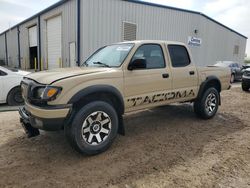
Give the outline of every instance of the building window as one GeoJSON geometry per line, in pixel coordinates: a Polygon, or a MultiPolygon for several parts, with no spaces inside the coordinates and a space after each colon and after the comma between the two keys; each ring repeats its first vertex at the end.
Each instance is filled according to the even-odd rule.
{"type": "Polygon", "coordinates": [[[123,22],[123,41],[131,41],[136,40],[137,26],[136,24],[127,22],[123,22]]]}
{"type": "Polygon", "coordinates": [[[239,53],[239,45],[235,45],[234,48],[234,55],[238,55],[239,53]]]}

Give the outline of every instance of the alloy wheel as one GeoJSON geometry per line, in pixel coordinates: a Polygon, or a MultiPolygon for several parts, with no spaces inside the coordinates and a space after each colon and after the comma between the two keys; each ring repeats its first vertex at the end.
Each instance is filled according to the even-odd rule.
{"type": "Polygon", "coordinates": [[[90,145],[98,145],[104,142],[108,137],[111,131],[111,128],[112,124],[109,115],[102,111],[98,111],[90,114],[84,121],[82,127],[82,137],[86,143],[87,143],[90,145]]]}
{"type": "Polygon", "coordinates": [[[215,110],[217,105],[217,99],[215,94],[214,93],[210,93],[207,97],[205,103],[205,108],[208,114],[212,114],[215,110]]]}

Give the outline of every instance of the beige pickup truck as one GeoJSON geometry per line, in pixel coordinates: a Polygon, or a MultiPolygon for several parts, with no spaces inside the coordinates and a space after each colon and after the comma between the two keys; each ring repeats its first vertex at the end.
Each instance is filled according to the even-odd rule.
{"type": "Polygon", "coordinates": [[[111,145],[118,133],[124,134],[123,114],[128,112],[160,106],[178,102],[193,102],[194,110],[198,117],[205,119],[212,118],[216,113],[221,102],[220,97],[220,91],[230,89],[230,70],[225,68],[211,67],[196,67],[188,48],[183,43],[162,41],[131,41],[104,46],[98,50],[83,63],[80,67],[70,68],[64,68],[40,72],[28,75],[23,80],[21,85],[23,97],[25,101],[25,106],[19,109],[21,123],[29,137],[35,136],[39,134],[39,129],[50,131],[59,130],[64,130],[69,143],[78,151],[85,154],[93,155],[104,151],[111,145]]]}

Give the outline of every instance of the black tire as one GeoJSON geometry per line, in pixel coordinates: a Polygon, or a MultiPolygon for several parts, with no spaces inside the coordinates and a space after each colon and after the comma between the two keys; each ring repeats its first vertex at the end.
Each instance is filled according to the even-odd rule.
{"type": "Polygon", "coordinates": [[[213,117],[214,117],[218,109],[219,103],[219,95],[218,91],[214,88],[208,88],[203,94],[201,98],[196,100],[194,103],[194,111],[198,117],[202,118],[203,119],[209,119],[213,117]],[[213,100],[214,102],[209,101],[209,97],[212,96],[214,100],[213,100]],[[212,108],[211,113],[210,110],[210,106],[212,108]],[[216,105],[212,106],[209,105],[215,104],[216,105]],[[209,103],[211,104],[208,104],[209,103]]]}
{"type": "Polygon", "coordinates": [[[250,87],[249,89],[249,85],[247,85],[243,80],[242,85],[242,90],[245,91],[249,91],[250,87]]]}
{"type": "Polygon", "coordinates": [[[235,81],[235,75],[233,74],[231,74],[230,83],[234,83],[235,81]]]}
{"type": "Polygon", "coordinates": [[[23,105],[24,101],[21,94],[21,89],[20,87],[16,87],[12,89],[9,93],[7,97],[7,101],[8,105],[12,106],[16,106],[23,105]]]}
{"type": "Polygon", "coordinates": [[[117,135],[118,129],[118,117],[116,112],[114,108],[109,103],[101,101],[96,101],[87,104],[80,109],[76,114],[71,124],[65,126],[65,133],[68,140],[73,148],[77,151],[83,154],[92,155],[98,154],[108,149],[111,145],[117,135]],[[109,131],[109,133],[101,132],[105,129],[105,132],[109,131]],[[102,142],[99,142],[101,138],[102,142]]]}

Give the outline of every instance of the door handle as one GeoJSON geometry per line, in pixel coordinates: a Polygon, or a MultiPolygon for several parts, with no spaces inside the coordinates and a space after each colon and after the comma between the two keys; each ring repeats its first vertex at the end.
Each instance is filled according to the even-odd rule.
{"type": "Polygon", "coordinates": [[[163,76],[161,77],[165,78],[169,78],[169,74],[167,73],[165,73],[161,75],[163,76]]]}
{"type": "Polygon", "coordinates": [[[194,75],[196,73],[194,71],[190,71],[189,73],[190,75],[194,75]]]}

